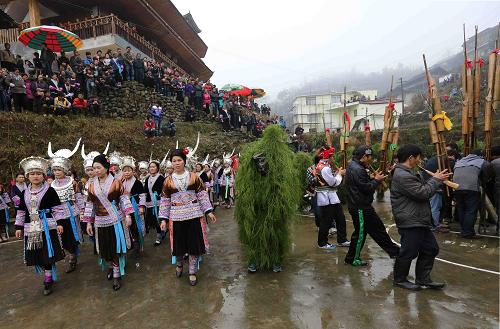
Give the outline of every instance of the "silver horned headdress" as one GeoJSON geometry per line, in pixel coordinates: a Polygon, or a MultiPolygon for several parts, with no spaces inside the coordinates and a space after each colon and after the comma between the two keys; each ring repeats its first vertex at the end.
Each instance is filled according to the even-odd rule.
{"type": "MultiPolygon", "coordinates": [[[[81,153],[81,155],[83,159],[83,164],[84,168],[89,168],[93,166],[93,161],[96,156],[100,155],[100,153],[96,151],[92,151],[87,154],[85,153],[84,144],[82,144],[81,153]]],[[[109,141],[103,153],[101,154],[105,155],[108,153],[109,147],[109,141]]]]}

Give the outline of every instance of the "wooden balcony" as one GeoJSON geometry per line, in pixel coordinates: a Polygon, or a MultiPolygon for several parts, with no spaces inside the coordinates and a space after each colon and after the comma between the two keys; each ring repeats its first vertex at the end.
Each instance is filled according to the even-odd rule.
{"type": "MultiPolygon", "coordinates": [[[[60,27],[70,31],[79,36],[82,40],[94,38],[107,35],[118,35],[149,57],[153,59],[167,63],[170,67],[175,69],[182,74],[189,74],[154,44],[147,40],[126,22],[112,14],[110,15],[87,19],[75,22],[68,22],[59,24],[60,27]]],[[[20,31],[30,26],[29,22],[21,23],[18,29],[0,30],[0,42],[15,42],[20,31]]]]}

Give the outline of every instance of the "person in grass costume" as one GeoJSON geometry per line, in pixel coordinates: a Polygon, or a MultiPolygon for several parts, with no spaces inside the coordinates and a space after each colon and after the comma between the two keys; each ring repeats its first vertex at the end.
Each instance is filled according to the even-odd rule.
{"type": "Polygon", "coordinates": [[[250,144],[242,154],[235,184],[238,188],[239,193],[236,204],[235,214],[239,227],[239,233],[249,265],[248,270],[252,273],[261,270],[271,269],[275,272],[280,272],[283,259],[290,246],[290,233],[291,225],[300,201],[301,192],[299,179],[300,175],[295,164],[295,155],[288,147],[286,143],[287,136],[278,125],[271,125],[265,129],[262,139],[250,144]]]}

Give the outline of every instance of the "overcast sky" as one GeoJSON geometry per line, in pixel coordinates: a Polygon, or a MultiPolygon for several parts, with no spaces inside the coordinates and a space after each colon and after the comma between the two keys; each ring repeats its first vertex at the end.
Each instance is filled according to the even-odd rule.
{"type": "Polygon", "coordinates": [[[369,72],[378,71],[385,66],[394,66],[400,62],[407,65],[422,65],[421,56],[424,52],[430,65],[446,56],[461,51],[462,33],[462,24],[466,22],[467,36],[473,35],[475,24],[479,25],[479,30],[496,25],[500,19],[500,1],[441,1],[419,0],[412,1],[396,0],[289,0],[285,1],[269,0],[236,1],[231,0],[172,0],[182,14],[190,11],[202,31],[200,35],[208,46],[205,62],[215,72],[212,79],[218,86],[228,83],[240,83],[249,87],[265,89],[272,98],[281,90],[329,74],[353,69],[369,72]]]}

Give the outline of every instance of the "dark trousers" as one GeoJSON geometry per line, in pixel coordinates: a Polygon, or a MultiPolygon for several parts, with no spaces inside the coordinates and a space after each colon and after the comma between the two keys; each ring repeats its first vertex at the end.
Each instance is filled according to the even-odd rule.
{"type": "Polygon", "coordinates": [[[14,105],[15,111],[18,112],[22,112],[22,108],[26,110],[26,94],[22,93],[12,93],[12,97],[14,105]]]}
{"type": "MultiPolygon", "coordinates": [[[[146,215],[145,213],[146,219],[146,233],[148,233],[150,229],[154,227],[155,228],[157,233],[161,233],[161,231],[158,219],[157,218],[154,214],[153,211],[153,207],[149,208],[146,208],[146,215]]],[[[158,212],[159,210],[157,206],[158,212]]]]}
{"type": "Polygon", "coordinates": [[[351,241],[349,249],[345,259],[346,263],[352,264],[355,259],[359,261],[362,248],[363,248],[367,234],[369,234],[378,245],[387,253],[391,256],[395,256],[399,254],[399,248],[390,238],[386,230],[384,225],[372,206],[371,208],[362,210],[353,209],[349,209],[349,212],[352,218],[354,227],[354,231],[351,237],[351,241]],[[362,217],[360,217],[360,212],[362,213],[362,217]]]}
{"type": "Polygon", "coordinates": [[[426,283],[431,281],[430,276],[433,266],[435,257],[439,254],[439,247],[434,235],[429,227],[416,227],[414,228],[400,228],[399,233],[401,237],[401,246],[400,251],[395,263],[394,270],[394,280],[397,282],[401,282],[406,281],[408,275],[412,260],[417,258],[415,270],[417,283],[426,283]]]}
{"type": "Polygon", "coordinates": [[[317,195],[316,192],[312,198],[312,204],[311,206],[313,211],[315,222],[316,227],[319,228],[320,226],[320,208],[321,207],[317,206],[317,195]]]}
{"type": "Polygon", "coordinates": [[[456,205],[456,209],[458,217],[461,227],[461,235],[465,237],[472,236],[476,234],[474,228],[477,216],[477,212],[479,208],[481,201],[481,196],[479,192],[471,191],[457,191],[455,194],[456,205]]]}
{"type": "Polygon", "coordinates": [[[337,231],[337,242],[342,243],[347,241],[346,226],[345,216],[343,212],[342,205],[339,203],[319,207],[320,215],[320,222],[318,234],[318,246],[325,246],[328,242],[328,234],[329,230],[332,226],[333,219],[335,220],[337,231]]]}

